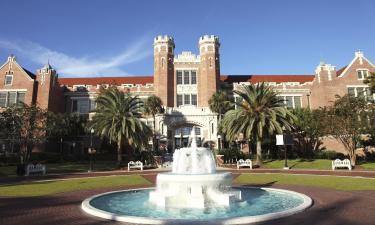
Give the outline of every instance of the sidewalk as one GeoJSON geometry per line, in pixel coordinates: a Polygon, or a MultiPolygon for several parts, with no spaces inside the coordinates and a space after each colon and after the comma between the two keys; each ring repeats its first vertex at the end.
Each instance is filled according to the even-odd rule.
{"type": "MultiPolygon", "coordinates": [[[[129,171],[125,170],[121,170],[101,172],[81,173],[75,173],[53,174],[48,174],[44,176],[15,177],[0,177],[0,184],[18,183],[31,181],[52,180],[76,178],[101,177],[100,176],[128,175],[149,175],[171,171],[167,169],[151,169],[149,170],[142,170],[144,171],[136,170],[129,171]]],[[[239,170],[235,169],[218,167],[216,171],[221,171],[232,172],[233,174],[252,173],[271,173],[284,174],[307,175],[314,175],[335,176],[352,177],[375,178],[375,171],[357,170],[334,170],[336,171],[328,170],[321,170],[299,169],[292,169],[288,170],[280,169],[261,169],[257,168],[252,170],[245,168],[239,170]]]]}

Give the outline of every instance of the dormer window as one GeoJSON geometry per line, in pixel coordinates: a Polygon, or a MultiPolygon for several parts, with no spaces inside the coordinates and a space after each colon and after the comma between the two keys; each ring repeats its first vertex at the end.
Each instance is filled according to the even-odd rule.
{"type": "Polygon", "coordinates": [[[5,78],[4,84],[7,85],[12,85],[13,79],[13,75],[6,75],[5,78]]]}
{"type": "Polygon", "coordinates": [[[368,76],[368,70],[358,70],[357,72],[358,80],[363,80],[367,78],[368,76]]]}

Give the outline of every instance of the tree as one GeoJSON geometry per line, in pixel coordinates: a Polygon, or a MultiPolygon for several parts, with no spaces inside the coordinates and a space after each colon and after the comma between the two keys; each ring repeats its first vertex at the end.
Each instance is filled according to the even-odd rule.
{"type": "Polygon", "coordinates": [[[244,138],[251,140],[256,142],[256,149],[257,153],[256,164],[261,166],[262,162],[262,150],[261,145],[263,138],[267,135],[272,135],[276,133],[281,134],[285,128],[285,130],[291,130],[295,117],[288,109],[283,106],[283,100],[277,97],[276,93],[270,86],[266,86],[263,82],[259,84],[243,86],[233,92],[243,100],[239,102],[236,102],[237,108],[229,111],[225,115],[223,121],[223,129],[225,132],[228,139],[233,140],[239,136],[242,132],[244,138]]]}
{"type": "Polygon", "coordinates": [[[69,132],[68,127],[66,116],[64,114],[51,112],[47,112],[46,114],[47,118],[46,133],[47,137],[60,138],[66,136],[68,133],[69,132]]]}
{"type": "Polygon", "coordinates": [[[327,130],[327,121],[325,121],[327,108],[321,108],[312,110],[308,108],[301,108],[293,111],[293,113],[296,117],[293,131],[298,140],[298,144],[297,147],[301,152],[304,157],[312,157],[314,152],[318,150],[321,143],[321,138],[326,134],[327,130]]]}
{"type": "Polygon", "coordinates": [[[216,91],[211,97],[208,102],[210,110],[213,112],[218,114],[218,119],[217,123],[218,125],[217,129],[220,133],[222,132],[222,128],[221,123],[223,117],[226,112],[233,108],[232,100],[228,94],[227,93],[227,92],[220,90],[216,91]]]}
{"type": "Polygon", "coordinates": [[[370,76],[366,77],[368,78],[364,80],[364,83],[369,85],[369,88],[372,93],[375,93],[375,73],[370,73],[370,76]]]}
{"type": "Polygon", "coordinates": [[[29,106],[29,105],[22,103],[18,103],[6,108],[0,115],[2,127],[10,132],[2,132],[3,138],[11,140],[12,144],[16,144],[20,146],[20,163],[22,164],[27,163],[30,159],[31,154],[33,149],[35,145],[41,143],[45,139],[46,125],[46,112],[34,104],[29,106]]]}
{"type": "Polygon", "coordinates": [[[152,141],[153,145],[153,149],[154,151],[156,147],[155,143],[156,127],[156,123],[155,116],[158,114],[163,113],[162,101],[161,100],[158,96],[152,95],[148,97],[145,103],[144,110],[147,115],[151,115],[153,118],[153,139],[152,141]]]}
{"type": "Polygon", "coordinates": [[[227,93],[227,92],[220,90],[216,91],[211,97],[208,102],[210,110],[213,112],[217,113],[220,122],[224,114],[232,108],[233,108],[232,100],[228,94],[227,93]]]}
{"type": "Polygon", "coordinates": [[[117,157],[118,165],[121,165],[122,159],[122,146],[126,144],[135,147],[139,147],[147,145],[148,138],[151,134],[151,129],[141,120],[143,107],[142,101],[137,97],[133,97],[128,93],[121,92],[115,87],[110,87],[106,90],[101,92],[98,96],[96,100],[97,105],[96,112],[90,124],[90,128],[94,128],[96,134],[102,138],[107,137],[109,140],[117,143],[117,157]]]}
{"type": "Polygon", "coordinates": [[[346,95],[342,97],[336,95],[337,99],[329,109],[328,114],[328,118],[330,128],[329,133],[335,137],[339,141],[343,144],[350,158],[352,166],[355,166],[356,162],[356,150],[360,142],[361,144],[361,137],[367,130],[370,125],[369,120],[369,116],[370,111],[369,109],[370,105],[366,102],[364,98],[357,97],[353,97],[346,95]]]}

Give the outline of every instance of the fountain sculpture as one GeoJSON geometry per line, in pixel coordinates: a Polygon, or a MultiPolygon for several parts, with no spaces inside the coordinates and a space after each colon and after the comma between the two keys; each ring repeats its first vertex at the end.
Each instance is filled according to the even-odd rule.
{"type": "Polygon", "coordinates": [[[196,140],[195,129],[193,128],[190,135],[190,147],[180,149],[175,151],[173,158],[172,173],[161,173],[157,175],[156,190],[149,193],[149,201],[153,204],[163,207],[203,208],[210,206],[229,206],[231,201],[241,200],[241,191],[236,190],[232,190],[232,176],[230,172],[216,173],[215,159],[211,150],[203,147],[198,147],[196,140]]]}
{"type": "Polygon", "coordinates": [[[285,190],[269,188],[239,187],[232,188],[232,174],[228,172],[216,172],[215,160],[211,150],[197,146],[195,132],[193,128],[190,137],[190,147],[178,149],[174,152],[172,172],[162,173],[157,174],[156,188],[136,189],[109,192],[90,197],[82,202],[82,209],[92,215],[107,219],[140,224],[189,224],[198,222],[200,224],[245,224],[273,219],[288,216],[302,211],[311,206],[312,201],[309,197],[299,193],[285,190]]]}

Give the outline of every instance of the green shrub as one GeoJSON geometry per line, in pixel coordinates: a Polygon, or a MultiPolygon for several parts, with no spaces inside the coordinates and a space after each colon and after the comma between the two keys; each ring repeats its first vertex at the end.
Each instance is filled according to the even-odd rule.
{"type": "Polygon", "coordinates": [[[34,152],[31,154],[30,161],[31,163],[38,162],[49,163],[53,163],[60,162],[61,157],[60,154],[61,153],[49,152],[34,152]]]}
{"type": "Polygon", "coordinates": [[[345,155],[341,153],[335,151],[329,150],[325,150],[327,151],[321,151],[315,152],[314,157],[316,159],[326,159],[333,160],[338,158],[339,159],[344,159],[345,157],[345,155]]]}
{"type": "Polygon", "coordinates": [[[241,151],[237,149],[233,148],[228,148],[230,149],[223,149],[219,151],[218,150],[218,155],[224,155],[223,159],[225,163],[226,162],[235,162],[240,159],[245,159],[249,158],[249,155],[244,153],[241,151]]]}

